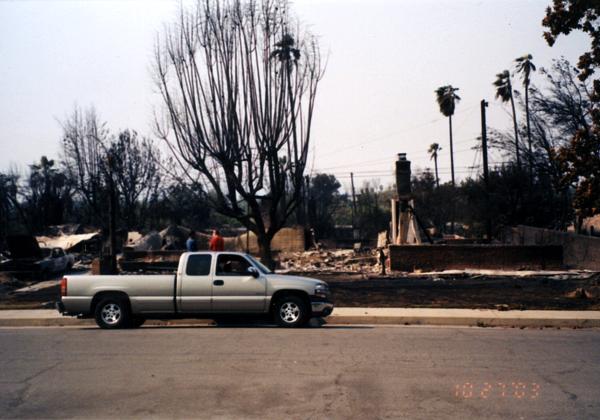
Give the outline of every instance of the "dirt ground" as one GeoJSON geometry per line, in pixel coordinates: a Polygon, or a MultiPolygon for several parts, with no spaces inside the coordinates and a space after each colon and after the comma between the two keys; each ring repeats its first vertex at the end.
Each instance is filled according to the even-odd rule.
{"type": "MultiPolygon", "coordinates": [[[[328,282],[331,288],[336,306],[343,307],[397,307],[450,308],[518,309],[593,310],[600,310],[600,273],[584,273],[569,275],[531,275],[523,277],[512,275],[508,276],[459,273],[452,274],[402,275],[386,277],[353,273],[304,272],[296,274],[308,277],[319,278],[328,282]]],[[[46,288],[22,293],[6,290],[0,294],[0,309],[52,308],[59,295],[59,286],[56,284],[46,288]]]]}
{"type": "MultiPolygon", "coordinates": [[[[431,308],[471,308],[511,310],[515,309],[562,310],[600,310],[600,300],[598,293],[600,274],[592,274],[581,276],[530,276],[526,277],[473,275],[436,275],[396,277],[367,277],[341,274],[325,275],[313,272],[312,276],[327,281],[330,285],[336,306],[345,307],[390,307],[431,308]]],[[[312,274],[301,273],[307,277],[312,274]]]]}

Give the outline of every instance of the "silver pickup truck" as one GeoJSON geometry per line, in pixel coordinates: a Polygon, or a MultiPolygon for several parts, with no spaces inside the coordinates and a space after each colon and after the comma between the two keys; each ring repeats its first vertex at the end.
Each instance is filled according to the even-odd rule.
{"type": "Polygon", "coordinates": [[[303,326],[312,317],[325,317],[332,313],[333,305],[328,285],[323,281],[301,277],[275,274],[250,255],[231,252],[189,252],[181,255],[176,275],[80,275],[64,277],[61,282],[61,299],[56,308],[65,316],[94,317],[99,327],[109,329],[139,327],[149,318],[167,319],[182,318],[209,318],[224,314],[271,314],[279,325],[287,327],[303,326]]]}

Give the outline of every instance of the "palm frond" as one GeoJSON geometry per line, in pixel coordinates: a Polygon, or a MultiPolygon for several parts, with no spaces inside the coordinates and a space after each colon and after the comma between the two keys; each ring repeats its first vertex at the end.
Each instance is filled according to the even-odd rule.
{"type": "Polygon", "coordinates": [[[508,70],[504,70],[503,72],[496,75],[496,80],[492,83],[496,88],[496,93],[495,97],[500,99],[504,102],[508,102],[511,98],[512,93],[512,89],[510,77],[510,74],[508,70]]]}
{"type": "Polygon", "coordinates": [[[454,88],[452,85],[440,86],[435,92],[436,94],[436,99],[438,104],[440,108],[440,112],[445,116],[448,117],[454,114],[456,103],[461,99],[456,93],[460,88],[454,88]]]}
{"type": "Polygon", "coordinates": [[[536,67],[532,61],[532,54],[527,54],[522,56],[515,59],[517,72],[521,74],[523,81],[524,85],[528,86],[530,82],[530,78],[531,72],[536,72],[536,67]]]}

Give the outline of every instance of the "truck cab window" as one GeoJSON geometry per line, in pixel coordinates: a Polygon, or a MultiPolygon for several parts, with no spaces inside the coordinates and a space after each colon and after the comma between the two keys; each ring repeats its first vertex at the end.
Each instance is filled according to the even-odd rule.
{"type": "Polygon", "coordinates": [[[193,276],[207,276],[210,274],[211,262],[211,255],[189,255],[186,268],[186,275],[193,276]]]}
{"type": "Polygon", "coordinates": [[[249,276],[248,269],[251,265],[246,259],[241,256],[237,255],[229,254],[222,254],[218,256],[216,273],[217,275],[240,276],[249,276]]]}

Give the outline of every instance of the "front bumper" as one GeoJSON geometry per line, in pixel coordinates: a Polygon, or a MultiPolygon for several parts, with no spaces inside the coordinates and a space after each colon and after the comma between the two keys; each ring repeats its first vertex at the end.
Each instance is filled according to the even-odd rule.
{"type": "Polygon", "coordinates": [[[327,301],[320,298],[311,298],[311,302],[312,316],[315,317],[324,317],[329,316],[332,312],[334,308],[333,302],[327,301]]]}

